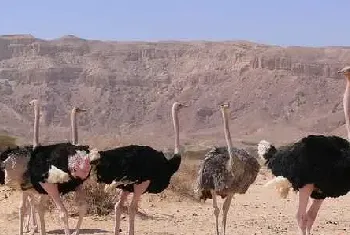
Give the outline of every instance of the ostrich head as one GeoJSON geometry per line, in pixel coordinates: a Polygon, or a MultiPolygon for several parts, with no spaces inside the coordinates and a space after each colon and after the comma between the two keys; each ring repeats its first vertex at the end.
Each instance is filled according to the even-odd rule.
{"type": "Polygon", "coordinates": [[[350,66],[347,66],[338,71],[338,73],[343,74],[350,82],[350,66]]]}
{"type": "Polygon", "coordinates": [[[32,105],[36,106],[39,105],[39,100],[38,99],[34,99],[28,103],[31,105],[32,105]]]}
{"type": "Polygon", "coordinates": [[[230,104],[228,103],[222,103],[224,104],[220,104],[220,108],[223,110],[226,110],[230,108],[230,104]]]}
{"type": "Polygon", "coordinates": [[[79,113],[86,112],[87,110],[86,109],[82,109],[78,107],[73,107],[72,112],[79,113]]]}
{"type": "Polygon", "coordinates": [[[173,107],[174,110],[180,110],[181,108],[188,107],[188,105],[178,102],[174,102],[173,107]]]}
{"type": "Polygon", "coordinates": [[[77,150],[75,155],[69,157],[68,162],[68,167],[71,172],[73,176],[78,177],[82,179],[84,179],[88,176],[91,169],[91,167],[89,155],[88,151],[83,151],[77,150]]]}

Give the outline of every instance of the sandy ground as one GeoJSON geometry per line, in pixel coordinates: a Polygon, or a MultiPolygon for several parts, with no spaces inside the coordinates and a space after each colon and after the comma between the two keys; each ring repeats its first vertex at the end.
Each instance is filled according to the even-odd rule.
{"type": "MultiPolygon", "coordinates": [[[[267,181],[267,177],[260,174],[257,180],[245,195],[237,195],[231,206],[228,217],[227,234],[267,235],[278,234],[297,234],[297,229],[294,217],[296,210],[296,194],[292,193],[288,196],[288,199],[279,199],[274,191],[261,187],[267,181]]],[[[168,235],[207,234],[214,234],[214,219],[211,201],[204,203],[200,203],[192,200],[192,199],[179,196],[169,191],[165,192],[166,197],[144,195],[136,221],[136,234],[168,235]]],[[[350,196],[346,196],[336,199],[329,199],[324,202],[314,227],[313,235],[333,235],[350,234],[350,196]]],[[[19,194],[15,193],[5,200],[4,193],[0,194],[0,234],[18,234],[17,228],[18,220],[17,210],[19,194]]],[[[81,234],[112,234],[114,217],[112,215],[103,217],[94,217],[90,216],[85,219],[82,227],[81,234]]],[[[60,223],[57,218],[57,212],[46,213],[47,227],[48,234],[63,234],[60,223]]],[[[127,214],[122,221],[122,234],[127,234],[128,219],[127,214]]],[[[70,217],[70,222],[72,228],[75,223],[77,218],[70,217]]],[[[223,200],[219,199],[220,206],[223,200]]]]}

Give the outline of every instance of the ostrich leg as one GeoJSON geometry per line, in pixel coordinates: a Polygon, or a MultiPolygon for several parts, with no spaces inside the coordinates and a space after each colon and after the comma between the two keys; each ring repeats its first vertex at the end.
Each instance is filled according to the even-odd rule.
{"type": "Polygon", "coordinates": [[[120,233],[120,219],[122,211],[122,209],[126,200],[128,195],[129,195],[129,192],[125,191],[122,191],[120,197],[119,201],[116,203],[115,208],[115,224],[114,233],[115,235],[119,235],[120,233]]]}
{"type": "Polygon", "coordinates": [[[47,196],[46,195],[42,195],[39,197],[39,201],[36,205],[36,207],[35,207],[38,213],[39,220],[40,224],[40,235],[46,235],[45,222],[45,217],[44,219],[45,213],[45,208],[44,206],[46,202],[47,198],[47,196]]]}
{"type": "Polygon", "coordinates": [[[28,218],[26,226],[28,229],[28,233],[30,230],[31,234],[33,234],[37,232],[38,232],[38,227],[35,212],[35,202],[32,194],[29,193],[28,196],[28,201],[29,209],[28,218]],[[31,229],[29,229],[30,221],[31,223],[31,229]]]}
{"type": "Polygon", "coordinates": [[[216,194],[214,190],[211,190],[212,197],[213,203],[214,213],[215,217],[216,229],[216,234],[219,235],[218,219],[220,211],[218,205],[217,206],[217,201],[216,194]]]}
{"type": "Polygon", "coordinates": [[[223,214],[222,227],[222,231],[223,229],[222,235],[225,235],[226,230],[226,226],[227,216],[231,203],[233,196],[233,194],[229,194],[225,199],[223,206],[223,214]]]}
{"type": "Polygon", "coordinates": [[[83,185],[79,185],[76,189],[75,191],[76,195],[76,202],[78,206],[79,210],[79,218],[76,226],[75,231],[72,235],[79,235],[79,231],[85,215],[86,215],[87,209],[86,197],[85,192],[83,188],[83,185]]]}
{"type": "Polygon", "coordinates": [[[23,235],[24,216],[26,211],[28,208],[28,196],[26,192],[22,192],[22,196],[19,208],[19,234],[22,235],[23,235]]]}
{"type": "Polygon", "coordinates": [[[310,196],[314,188],[313,184],[308,184],[301,188],[299,190],[299,200],[298,211],[296,216],[299,228],[299,234],[302,235],[306,235],[307,218],[306,211],[307,206],[309,199],[310,196]]]}
{"type": "Polygon", "coordinates": [[[311,235],[311,230],[314,222],[317,216],[319,210],[324,200],[322,199],[316,200],[318,199],[314,199],[313,198],[312,203],[306,215],[307,217],[307,223],[306,225],[307,235],[311,235]]]}
{"type": "Polygon", "coordinates": [[[138,184],[134,185],[134,194],[131,201],[129,209],[129,235],[134,235],[134,223],[137,210],[138,206],[138,203],[140,199],[142,194],[146,191],[150,183],[150,181],[148,180],[146,181],[145,181],[140,184],[138,184]]]}
{"type": "Polygon", "coordinates": [[[60,192],[59,194],[58,188],[56,184],[44,183],[40,183],[42,187],[48,194],[53,200],[56,206],[60,212],[59,213],[59,217],[63,223],[64,227],[64,231],[65,235],[70,235],[70,233],[68,221],[68,212],[63,203],[60,197],[60,192]]]}
{"type": "MultiPolygon", "coordinates": [[[[29,204],[29,208],[25,209],[28,210],[29,210],[29,211],[26,222],[25,221],[24,228],[24,232],[26,233],[30,232],[30,222],[32,221],[31,218],[33,211],[30,204],[29,204]]],[[[26,202],[28,203],[30,202],[26,202]]]]}

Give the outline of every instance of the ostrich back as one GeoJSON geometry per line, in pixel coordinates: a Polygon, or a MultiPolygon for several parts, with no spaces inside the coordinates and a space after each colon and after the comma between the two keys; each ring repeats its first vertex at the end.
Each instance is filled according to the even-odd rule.
{"type": "Polygon", "coordinates": [[[211,198],[210,190],[215,190],[217,194],[222,196],[223,198],[229,193],[235,193],[244,194],[252,183],[254,182],[260,169],[260,166],[256,158],[250,155],[244,150],[236,148],[232,149],[233,158],[232,169],[229,168],[230,160],[227,147],[215,147],[207,153],[200,167],[198,175],[196,190],[199,195],[199,198],[205,200],[211,198]]]}
{"type": "Polygon", "coordinates": [[[181,155],[175,154],[173,158],[168,160],[163,153],[148,146],[129,145],[109,150],[99,152],[101,157],[96,163],[95,170],[98,182],[109,184],[115,181],[119,184],[117,187],[130,192],[133,192],[133,185],[150,179],[150,184],[146,191],[150,193],[158,193],[164,190],[169,184],[171,177],[178,170],[181,160],[181,155]]]}
{"type": "Polygon", "coordinates": [[[47,194],[45,190],[41,187],[40,183],[43,183],[47,181],[49,171],[52,165],[65,172],[70,175],[70,181],[63,183],[57,183],[60,194],[65,194],[76,189],[80,185],[85,181],[81,179],[73,177],[70,173],[68,167],[68,160],[69,156],[75,155],[77,150],[89,152],[89,146],[76,146],[69,143],[59,143],[51,145],[43,146],[37,146],[33,151],[28,165],[28,169],[27,173],[30,177],[31,183],[36,191],[42,194],[47,194]]]}
{"type": "Polygon", "coordinates": [[[310,135],[303,138],[299,141],[293,144],[279,148],[272,158],[268,160],[267,167],[270,168],[275,176],[282,176],[288,179],[291,183],[294,190],[297,190],[307,184],[315,184],[316,190],[312,193],[311,197],[317,199],[323,199],[327,197],[337,197],[346,194],[350,189],[350,145],[348,141],[342,138],[336,136],[310,135]]]}

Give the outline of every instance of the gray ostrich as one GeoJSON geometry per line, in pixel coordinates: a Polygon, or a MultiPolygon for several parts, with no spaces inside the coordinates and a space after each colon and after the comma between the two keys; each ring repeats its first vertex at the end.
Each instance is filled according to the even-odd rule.
{"type": "Polygon", "coordinates": [[[225,234],[226,228],[226,223],[228,211],[234,194],[244,194],[255,180],[260,169],[260,165],[257,159],[244,150],[232,147],[232,143],[228,123],[228,112],[229,104],[222,104],[220,107],[224,123],[224,129],[227,147],[215,147],[206,154],[205,158],[201,164],[198,175],[197,186],[196,190],[201,200],[213,199],[213,205],[216,222],[216,234],[218,235],[219,233],[218,219],[220,211],[218,206],[216,197],[218,195],[225,199],[223,205],[223,213],[222,226],[223,234],[225,234]]]}

